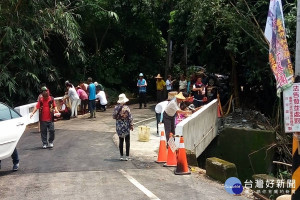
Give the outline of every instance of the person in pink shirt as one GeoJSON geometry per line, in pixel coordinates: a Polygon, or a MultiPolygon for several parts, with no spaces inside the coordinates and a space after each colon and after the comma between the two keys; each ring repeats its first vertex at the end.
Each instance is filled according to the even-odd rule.
{"type": "Polygon", "coordinates": [[[77,86],[76,89],[78,95],[81,100],[81,106],[80,104],[81,108],[82,114],[85,114],[86,113],[86,109],[88,104],[88,96],[86,92],[83,89],[82,90],[80,86],[77,86]]]}

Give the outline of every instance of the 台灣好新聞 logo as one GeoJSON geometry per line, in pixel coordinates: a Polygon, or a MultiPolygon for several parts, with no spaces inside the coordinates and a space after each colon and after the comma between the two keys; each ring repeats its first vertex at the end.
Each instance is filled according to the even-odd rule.
{"type": "Polygon", "coordinates": [[[229,194],[238,195],[242,193],[243,189],[243,187],[240,180],[238,178],[234,177],[231,177],[227,179],[225,183],[225,189],[229,194]]]}

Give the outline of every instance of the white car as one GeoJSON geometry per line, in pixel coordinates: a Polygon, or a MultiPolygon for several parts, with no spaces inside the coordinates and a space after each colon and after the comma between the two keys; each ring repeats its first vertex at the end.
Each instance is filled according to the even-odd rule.
{"type": "Polygon", "coordinates": [[[0,103],[0,160],[4,159],[11,156],[18,142],[25,130],[26,126],[26,121],[25,117],[23,117],[16,111],[5,104],[1,102],[0,103]]]}

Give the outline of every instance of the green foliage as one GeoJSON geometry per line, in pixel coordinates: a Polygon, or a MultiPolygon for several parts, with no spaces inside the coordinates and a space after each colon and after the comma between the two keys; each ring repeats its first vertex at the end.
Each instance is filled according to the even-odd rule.
{"type": "Polygon", "coordinates": [[[80,30],[74,14],[70,10],[70,6],[68,1],[32,1],[26,2],[9,0],[2,3],[0,13],[0,48],[1,52],[0,57],[1,62],[0,65],[1,73],[0,84],[1,88],[0,95],[0,101],[4,101],[13,104],[17,104],[21,102],[26,102],[36,99],[36,93],[40,82],[53,83],[58,83],[59,79],[59,71],[58,66],[53,65],[53,61],[50,58],[53,53],[51,47],[53,40],[60,40],[63,44],[59,47],[63,49],[64,60],[73,64],[79,62],[84,62],[85,58],[82,48],[83,44],[81,41],[80,30]]]}
{"type": "Polygon", "coordinates": [[[123,91],[137,92],[136,84],[138,73],[143,72],[146,77],[156,74],[159,69],[163,64],[165,42],[162,38],[160,30],[155,26],[153,9],[155,9],[149,1],[121,1],[116,0],[112,1],[98,1],[96,6],[93,1],[85,1],[86,5],[79,12],[83,19],[81,23],[83,30],[83,40],[87,47],[86,51],[89,52],[90,56],[86,66],[86,75],[91,76],[97,81],[102,83],[108,87],[117,88],[123,91]],[[118,16],[115,20],[112,16],[118,16]],[[111,14],[105,15],[106,12],[111,14]]]}
{"type": "MultiPolygon", "coordinates": [[[[188,52],[188,65],[206,65],[209,72],[216,72],[230,74],[233,61],[237,67],[237,75],[239,79],[238,85],[233,85],[236,87],[247,85],[248,93],[253,88],[261,88],[260,90],[269,93],[267,94],[260,94],[275,98],[275,84],[273,75],[268,64],[268,45],[263,35],[269,6],[269,1],[262,0],[254,1],[239,0],[234,2],[225,0],[213,0],[209,1],[201,0],[179,0],[171,14],[171,37],[174,44],[173,54],[174,56],[174,64],[182,64],[184,44],[187,44],[188,52]],[[269,94],[271,88],[272,95],[269,94]]],[[[295,3],[291,3],[285,2],[284,11],[286,22],[286,27],[288,38],[295,38],[296,7],[295,3]]],[[[289,43],[291,54],[294,55],[294,49],[295,45],[294,40],[290,40],[289,43]]]]}
{"type": "MultiPolygon", "coordinates": [[[[173,44],[171,73],[175,76],[180,73],[189,73],[185,66],[184,53],[184,47],[187,46],[188,66],[206,66],[208,72],[230,74],[232,63],[236,64],[239,81],[237,87],[241,85],[260,91],[271,91],[271,98],[275,87],[274,79],[268,63],[268,47],[262,33],[265,26],[269,2],[265,0],[252,1],[242,0],[235,1],[221,0],[168,0],[164,1],[154,0],[134,0],[130,1],[112,0],[97,0],[73,1],[65,0],[53,1],[49,0],[41,1],[34,0],[28,2],[12,0],[8,0],[1,3],[0,12],[0,100],[14,104],[26,103],[36,99],[39,84],[45,82],[50,88],[53,95],[62,95],[64,81],[68,79],[75,84],[81,80],[85,80],[89,76],[109,88],[132,93],[137,92],[136,85],[138,73],[143,72],[148,82],[150,91],[155,93],[155,81],[154,76],[158,73],[164,75],[165,71],[167,40],[169,33],[173,44]]],[[[296,8],[296,2],[284,2],[285,23],[291,55],[295,53],[295,40],[296,8]]]]}

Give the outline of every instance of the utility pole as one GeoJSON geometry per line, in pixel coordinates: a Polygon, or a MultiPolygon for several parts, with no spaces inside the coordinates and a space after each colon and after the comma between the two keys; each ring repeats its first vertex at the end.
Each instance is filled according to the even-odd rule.
{"type": "Polygon", "coordinates": [[[296,76],[300,75],[300,1],[298,1],[297,4],[297,22],[296,39],[296,47],[295,64],[295,76],[296,76]]]}
{"type": "MultiPolygon", "coordinates": [[[[298,132],[297,132],[293,134],[292,156],[293,158],[292,167],[292,180],[295,181],[295,185],[292,189],[292,200],[296,200],[300,199],[300,141],[300,133],[298,132]]],[[[295,77],[300,76],[300,1],[298,0],[297,5],[297,20],[296,39],[296,46],[295,65],[295,77]]],[[[300,78],[296,78],[297,81],[300,78]]]]}

